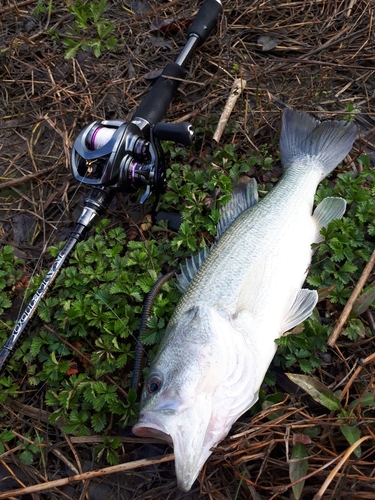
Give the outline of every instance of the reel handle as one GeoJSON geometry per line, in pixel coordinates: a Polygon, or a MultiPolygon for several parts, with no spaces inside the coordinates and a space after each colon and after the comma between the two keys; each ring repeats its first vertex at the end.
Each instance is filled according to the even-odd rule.
{"type": "Polygon", "coordinates": [[[158,122],[153,128],[153,133],[155,137],[161,141],[171,141],[178,144],[182,144],[187,147],[191,146],[194,142],[195,138],[195,132],[193,127],[190,123],[182,122],[184,123],[175,124],[163,122],[158,122]]]}

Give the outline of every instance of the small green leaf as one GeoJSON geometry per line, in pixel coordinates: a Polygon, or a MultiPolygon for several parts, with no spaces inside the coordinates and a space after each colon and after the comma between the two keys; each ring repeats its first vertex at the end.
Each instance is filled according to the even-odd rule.
{"type": "MultiPolygon", "coordinates": [[[[283,412],[279,410],[277,410],[267,414],[267,418],[270,420],[272,420],[281,417],[283,414],[283,412]]],[[[266,400],[262,402],[262,409],[264,410],[273,406],[274,404],[272,401],[266,400]]]]}
{"type": "Polygon", "coordinates": [[[15,436],[13,432],[9,430],[5,429],[0,435],[0,441],[4,443],[6,443],[12,440],[15,436]]]}
{"type": "Polygon", "coordinates": [[[117,465],[119,462],[118,452],[116,451],[112,448],[108,448],[107,451],[107,460],[110,465],[117,465]]]}
{"type": "Polygon", "coordinates": [[[58,362],[56,358],[56,354],[55,351],[52,351],[50,355],[52,362],[56,365],[58,365],[58,362]]]}
{"type": "Polygon", "coordinates": [[[30,451],[26,450],[24,450],[24,451],[20,453],[19,458],[22,464],[26,465],[28,466],[32,464],[33,460],[33,455],[30,451]]]}
{"type": "Polygon", "coordinates": [[[105,38],[112,32],[114,25],[113,23],[108,21],[105,19],[101,19],[96,25],[99,37],[103,39],[104,38],[105,38]]]}
{"type": "Polygon", "coordinates": [[[342,335],[348,336],[347,337],[352,340],[356,340],[359,337],[364,337],[366,333],[366,331],[365,327],[363,323],[360,319],[356,318],[352,318],[349,322],[349,325],[342,331],[342,335]]]}
{"type": "Polygon", "coordinates": [[[340,401],[336,395],[322,383],[316,379],[312,377],[303,375],[287,373],[288,378],[308,393],[314,400],[327,408],[332,411],[340,411],[342,407],[340,401]]]}
{"type": "MultiPolygon", "coordinates": [[[[308,453],[306,447],[302,442],[298,441],[292,450],[291,460],[289,462],[289,474],[291,482],[294,482],[299,480],[306,475],[308,467],[308,453]]],[[[295,498],[297,500],[301,497],[305,481],[300,481],[292,487],[295,498]]]]}
{"type": "Polygon", "coordinates": [[[372,285],[370,288],[358,297],[358,299],[356,300],[352,309],[351,316],[353,317],[357,317],[364,313],[370,306],[375,300],[375,286],[372,285]]]}
{"type": "Polygon", "coordinates": [[[73,47],[66,50],[64,56],[67,60],[75,58],[78,51],[80,47],[80,44],[77,44],[77,45],[73,47]]]}
{"type": "Polygon", "coordinates": [[[98,433],[102,432],[106,424],[106,418],[105,413],[95,413],[91,419],[91,421],[94,431],[98,433]]]}
{"type": "Polygon", "coordinates": [[[314,428],[308,428],[304,429],[304,434],[305,434],[311,438],[314,438],[320,435],[321,431],[321,429],[317,427],[312,427],[314,428]]]}
{"type": "Polygon", "coordinates": [[[359,404],[361,408],[363,408],[375,406],[375,394],[372,392],[367,392],[360,398],[356,399],[350,403],[349,408],[352,409],[356,408],[359,404]]]}
{"type": "MultiPolygon", "coordinates": [[[[353,425],[341,425],[340,429],[342,433],[350,445],[352,445],[358,441],[361,437],[360,429],[354,425],[357,423],[357,419],[348,412],[343,409],[339,414],[338,423],[351,424],[353,425]]],[[[354,451],[354,453],[357,457],[361,457],[361,447],[357,446],[354,451]]]]}
{"type": "Polygon", "coordinates": [[[365,154],[357,158],[358,163],[360,163],[366,167],[368,169],[370,168],[370,164],[371,164],[370,160],[370,156],[365,154]]]}

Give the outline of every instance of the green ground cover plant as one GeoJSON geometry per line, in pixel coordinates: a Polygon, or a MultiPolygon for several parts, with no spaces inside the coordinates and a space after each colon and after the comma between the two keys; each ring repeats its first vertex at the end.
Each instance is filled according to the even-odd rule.
{"type": "MultiPolygon", "coordinates": [[[[178,233],[169,230],[163,220],[151,227],[147,221],[141,226],[142,238],[129,240],[123,228],[114,226],[108,218],[98,223],[92,236],[77,245],[70,258],[69,263],[39,306],[32,327],[17,348],[0,380],[3,389],[2,400],[16,396],[20,386],[12,381],[16,378],[23,379],[29,390],[30,402],[42,396],[50,414],[49,423],[59,424],[68,435],[83,436],[100,433],[107,439],[97,450],[97,456],[106,458],[111,465],[116,462],[118,443],[110,441],[117,428],[133,422],[138,414],[138,398],[136,392],[130,388],[134,361],[134,353],[144,298],[160,275],[177,268],[180,262],[205,246],[210,246],[215,237],[220,207],[229,200],[233,184],[241,173],[247,172],[255,165],[261,168],[262,156],[250,156],[250,160],[234,145],[198,159],[192,165],[188,151],[166,143],[165,148],[169,158],[168,187],[159,208],[181,213],[182,223],[178,233]]],[[[148,356],[153,355],[180,295],[174,279],[163,285],[154,302],[147,328],[141,338],[148,356]]],[[[22,279],[22,261],[14,256],[13,247],[4,247],[1,256],[2,289],[1,302],[4,310],[11,307],[17,284],[22,279]]],[[[40,459],[41,447],[29,447],[37,438],[31,427],[28,440],[20,443],[20,453],[27,452],[24,456],[27,463],[40,459]]],[[[31,278],[25,299],[26,304],[37,289],[48,270],[31,278]]],[[[1,342],[5,342],[13,327],[13,321],[9,320],[1,324],[0,332],[1,342]]],[[[10,431],[4,431],[3,442],[10,441],[14,446],[18,438],[10,431]]],[[[62,243],[49,249],[52,261],[62,247],[62,243]]]]}
{"type": "MultiPolygon", "coordinates": [[[[166,143],[165,148],[169,159],[168,188],[158,208],[181,212],[182,223],[178,233],[171,232],[164,221],[152,226],[147,222],[141,224],[142,238],[129,239],[123,228],[114,226],[109,219],[101,220],[88,240],[78,244],[69,262],[38,309],[32,329],[19,346],[0,380],[2,391],[1,399],[16,398],[21,386],[17,380],[29,391],[30,399],[42,397],[50,413],[49,422],[60,426],[69,435],[82,436],[99,433],[104,436],[103,444],[96,448],[96,459],[104,458],[110,465],[117,462],[120,442],[113,437],[118,428],[134,421],[138,411],[138,399],[136,391],[130,388],[134,359],[134,353],[144,298],[160,275],[177,268],[180,262],[214,241],[220,208],[229,200],[232,187],[240,175],[258,175],[269,170],[278,160],[265,149],[263,155],[241,150],[235,143],[199,157],[186,150],[166,143]]],[[[343,196],[348,202],[347,215],[340,221],[334,221],[323,231],[324,241],[317,245],[307,284],[319,291],[321,299],[317,312],[294,332],[278,340],[279,348],[274,363],[283,369],[310,374],[321,365],[321,356],[326,350],[326,341],[331,330],[333,319],[324,304],[344,305],[371,252],[375,234],[373,197],[374,173],[369,167],[366,157],[361,157],[362,173],[343,172],[320,186],[316,196],[317,203],[327,196],[343,196]]],[[[146,356],[152,357],[180,295],[173,279],[164,284],[153,305],[147,329],[142,336],[146,356]]],[[[0,306],[4,312],[10,308],[23,272],[23,261],[15,257],[12,247],[4,247],[0,254],[0,306]]],[[[5,429],[1,435],[3,449],[7,442],[19,446],[19,457],[26,465],[42,459],[42,444],[46,438],[31,427],[26,437],[20,438],[11,430],[5,429]]],[[[350,341],[370,334],[358,316],[351,319],[344,333],[350,341]]],[[[272,371],[266,377],[269,393],[261,395],[261,405],[277,402],[281,396],[272,371]]],[[[43,278],[44,273],[31,279],[26,300],[34,293],[43,278]]],[[[5,342],[13,323],[10,319],[0,324],[1,341],[5,342]]],[[[303,445],[296,440],[293,459],[307,459],[303,445]]],[[[351,421],[350,410],[341,406],[336,408],[341,418],[351,421]]],[[[56,256],[60,247],[52,247],[49,251],[52,258],[56,256]]],[[[267,191],[268,187],[260,185],[261,194],[267,191]]]]}
{"type": "MultiPolygon", "coordinates": [[[[104,15],[108,8],[107,0],[93,0],[85,1],[77,0],[75,1],[67,2],[66,11],[73,15],[73,21],[65,31],[58,31],[54,29],[47,30],[46,32],[53,40],[60,41],[60,39],[65,47],[65,59],[74,59],[80,51],[92,51],[95,57],[99,57],[105,52],[118,50],[123,42],[120,37],[116,37],[115,23],[107,19],[104,15]]],[[[43,0],[39,0],[37,7],[33,10],[36,16],[41,17],[46,14],[49,16],[53,8],[52,1],[46,2],[43,0]]]]}

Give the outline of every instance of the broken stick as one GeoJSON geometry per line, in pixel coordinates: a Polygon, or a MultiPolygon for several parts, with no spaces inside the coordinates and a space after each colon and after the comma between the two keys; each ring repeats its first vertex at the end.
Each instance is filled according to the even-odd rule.
{"type": "Polygon", "coordinates": [[[226,125],[236,103],[238,99],[246,85],[246,80],[239,78],[234,80],[229,97],[220,118],[215,132],[213,138],[214,141],[219,142],[224,131],[226,125]]]}

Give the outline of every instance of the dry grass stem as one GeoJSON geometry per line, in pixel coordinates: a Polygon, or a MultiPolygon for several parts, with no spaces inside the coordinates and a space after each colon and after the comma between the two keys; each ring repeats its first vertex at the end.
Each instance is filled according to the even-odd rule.
{"type": "Polygon", "coordinates": [[[39,484],[3,493],[0,493],[0,499],[9,499],[9,495],[16,497],[18,497],[25,494],[34,493],[60,487],[75,482],[88,480],[93,478],[100,477],[121,472],[124,472],[151,465],[168,462],[174,459],[174,455],[172,454],[162,456],[150,459],[146,459],[135,461],[131,463],[120,464],[102,469],[79,474],[62,479],[53,481],[48,481],[42,484],[39,484]]]}
{"type": "Polygon", "coordinates": [[[246,85],[246,81],[240,78],[236,78],[233,83],[230,92],[227,102],[221,115],[216,129],[213,135],[213,140],[218,143],[219,143],[230,116],[234,108],[237,101],[246,85]]]}

